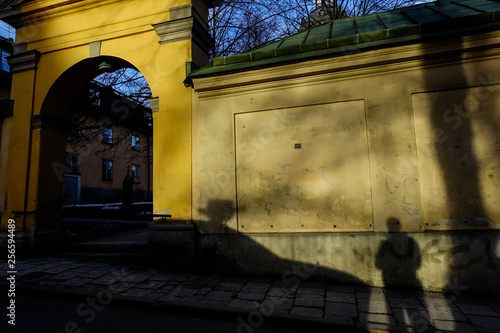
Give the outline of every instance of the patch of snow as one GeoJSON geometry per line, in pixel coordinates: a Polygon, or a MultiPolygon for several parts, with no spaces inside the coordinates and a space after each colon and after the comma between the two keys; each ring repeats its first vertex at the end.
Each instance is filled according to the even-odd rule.
{"type": "Polygon", "coordinates": [[[107,205],[105,204],[74,204],[72,205],[67,205],[62,207],[68,208],[79,207],[103,207],[107,205]]]}

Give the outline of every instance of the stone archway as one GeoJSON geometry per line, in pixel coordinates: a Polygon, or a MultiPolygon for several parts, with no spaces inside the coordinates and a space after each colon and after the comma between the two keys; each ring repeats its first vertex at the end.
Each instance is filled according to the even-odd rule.
{"type": "MultiPolygon", "coordinates": [[[[77,94],[81,93],[82,89],[88,88],[88,82],[95,77],[102,73],[101,68],[102,63],[111,64],[114,69],[125,68],[136,69],[133,65],[123,59],[107,56],[102,56],[83,60],[72,66],[57,79],[48,92],[41,107],[40,114],[32,117],[32,138],[33,146],[39,150],[38,178],[29,181],[38,183],[31,188],[36,188],[36,192],[30,193],[29,200],[36,200],[38,207],[35,211],[15,212],[19,217],[26,214],[26,219],[31,229],[36,230],[36,234],[50,234],[52,230],[57,233],[60,217],[61,207],[64,203],[63,190],[64,175],[68,170],[65,159],[66,143],[72,124],[68,122],[67,115],[71,108],[77,94]],[[32,226],[36,222],[36,229],[32,226]]],[[[78,153],[89,154],[95,153],[87,149],[78,153]]],[[[123,107],[117,107],[115,112],[123,112],[123,107]]],[[[120,185],[124,175],[119,179],[115,179],[120,185]]],[[[83,170],[87,175],[90,170],[83,170]]],[[[98,128],[93,131],[100,131],[98,128]]]]}
{"type": "Polygon", "coordinates": [[[153,213],[170,213],[177,220],[191,220],[191,118],[192,90],[183,85],[188,69],[205,65],[211,40],[207,32],[208,0],[165,1],[160,4],[138,0],[118,1],[91,1],[68,1],[4,2],[0,18],[17,28],[17,41],[14,54],[10,60],[13,76],[11,97],[14,101],[14,110],[9,130],[1,134],[8,136],[9,144],[1,153],[7,160],[5,188],[0,189],[5,203],[2,213],[2,231],[6,231],[9,219],[15,219],[17,236],[31,244],[42,247],[47,244],[53,244],[58,231],[59,216],[51,206],[56,204],[62,191],[50,164],[63,158],[60,147],[65,137],[63,115],[78,85],[96,75],[98,64],[104,60],[113,61],[115,67],[133,66],[141,72],[148,82],[155,97],[151,104],[153,108],[153,141],[157,143],[153,151],[153,213]]]}

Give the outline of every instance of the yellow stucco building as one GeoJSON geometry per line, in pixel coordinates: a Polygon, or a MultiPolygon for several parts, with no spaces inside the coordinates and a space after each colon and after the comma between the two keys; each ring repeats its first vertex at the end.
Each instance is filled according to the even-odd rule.
{"type": "Polygon", "coordinates": [[[497,289],[500,275],[500,182],[500,136],[497,129],[500,121],[499,4],[488,0],[442,1],[327,23],[247,53],[215,59],[207,66],[193,72],[186,68],[201,67],[208,61],[206,52],[210,38],[206,33],[207,2],[199,1],[168,1],[152,4],[148,1],[36,1],[11,6],[2,17],[18,27],[17,53],[12,59],[14,116],[3,123],[2,158],[7,157],[2,202],[2,229],[10,218],[15,218],[20,235],[24,231],[36,244],[57,228],[57,213],[49,208],[61,195],[47,162],[61,158],[56,148],[64,136],[57,131],[74,88],[97,74],[99,62],[106,61],[118,66],[132,66],[143,72],[153,91],[154,118],[153,187],[154,214],[171,214],[173,221],[152,227],[154,241],[168,243],[165,251],[158,247],[159,257],[178,257],[184,248],[198,264],[248,273],[281,274],[298,263],[307,264],[311,273],[332,279],[373,285],[412,284],[432,291],[462,286],[471,289],[497,289]]]}
{"type": "Polygon", "coordinates": [[[189,67],[205,65],[208,61],[207,51],[211,41],[207,32],[208,2],[186,0],[157,2],[133,1],[6,1],[1,18],[17,28],[15,55],[10,59],[13,75],[12,98],[15,102],[13,117],[3,123],[2,140],[2,158],[7,160],[2,175],[7,175],[1,196],[2,227],[5,231],[8,219],[15,219],[19,237],[25,232],[31,243],[51,242],[51,237],[57,234],[58,214],[62,188],[51,165],[54,161],[64,163],[64,127],[65,113],[79,87],[99,74],[99,64],[106,61],[115,68],[128,67],[138,69],[146,78],[155,97],[151,102],[154,109],[154,142],[168,142],[168,149],[162,144],[154,152],[154,209],[155,213],[170,213],[178,220],[191,220],[191,92],[183,83],[189,67]]]}

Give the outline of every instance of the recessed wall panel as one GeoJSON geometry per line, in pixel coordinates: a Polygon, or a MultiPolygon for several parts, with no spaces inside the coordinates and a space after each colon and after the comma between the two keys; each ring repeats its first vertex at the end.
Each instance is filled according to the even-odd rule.
{"type": "Polygon", "coordinates": [[[363,100],[347,102],[287,109],[239,114],[235,114],[238,214],[238,229],[242,232],[292,232],[315,231],[355,231],[372,230],[372,209],[367,140],[365,109],[363,100]]]}
{"type": "Polygon", "coordinates": [[[439,229],[454,228],[486,227],[500,220],[500,146],[500,133],[498,129],[500,122],[500,87],[496,85],[478,87],[437,92],[422,93],[413,95],[413,108],[424,216],[427,229],[435,228],[439,229]]]}

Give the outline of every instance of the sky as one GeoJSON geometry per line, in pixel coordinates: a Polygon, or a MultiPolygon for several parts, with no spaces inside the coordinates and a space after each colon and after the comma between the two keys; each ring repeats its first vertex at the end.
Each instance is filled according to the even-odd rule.
{"type": "Polygon", "coordinates": [[[15,29],[6,23],[2,21],[0,21],[0,36],[4,37],[5,38],[12,38],[14,41],[15,39],[15,29]]]}

